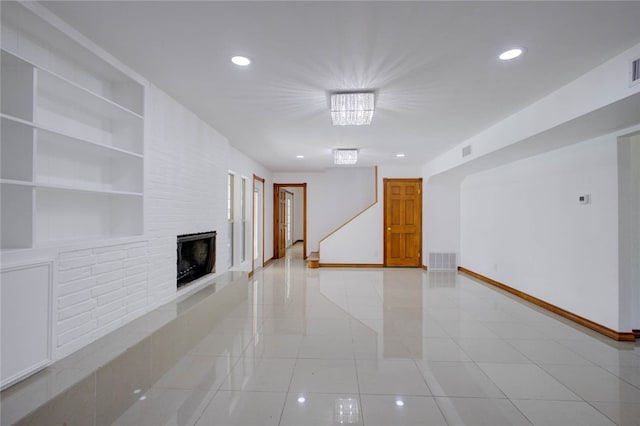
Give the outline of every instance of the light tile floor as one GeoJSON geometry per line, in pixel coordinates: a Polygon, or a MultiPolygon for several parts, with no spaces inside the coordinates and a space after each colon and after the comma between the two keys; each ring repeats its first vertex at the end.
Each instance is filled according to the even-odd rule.
{"type": "Polygon", "coordinates": [[[640,345],[631,343],[618,343],[599,336],[490,287],[453,272],[426,272],[416,269],[349,270],[345,269],[305,269],[299,245],[290,250],[287,257],[258,272],[249,284],[247,295],[222,322],[211,325],[211,332],[114,422],[118,425],[283,425],[492,425],[640,425],[640,345]]]}

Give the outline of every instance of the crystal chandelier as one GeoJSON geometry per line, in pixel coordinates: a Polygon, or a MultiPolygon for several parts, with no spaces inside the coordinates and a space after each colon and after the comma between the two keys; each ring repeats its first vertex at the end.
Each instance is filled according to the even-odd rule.
{"type": "Polygon", "coordinates": [[[374,92],[360,92],[358,93],[335,93],[330,95],[332,124],[341,126],[348,125],[368,125],[371,123],[374,110],[374,92]]]}
{"type": "Polygon", "coordinates": [[[358,157],[358,149],[334,149],[334,164],[339,165],[351,165],[356,164],[358,157]]]}

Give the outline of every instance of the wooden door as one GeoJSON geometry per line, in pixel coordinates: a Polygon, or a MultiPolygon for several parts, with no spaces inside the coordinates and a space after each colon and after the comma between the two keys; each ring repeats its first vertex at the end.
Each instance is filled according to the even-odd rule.
{"type": "Polygon", "coordinates": [[[278,193],[277,197],[278,199],[277,218],[276,222],[278,235],[278,249],[275,258],[283,258],[286,254],[287,227],[286,212],[287,212],[286,205],[286,191],[282,188],[278,188],[278,193]]]}
{"type": "Polygon", "coordinates": [[[421,267],[422,233],[422,197],[421,193],[422,179],[384,179],[384,236],[385,254],[384,258],[385,266],[421,267]]]}

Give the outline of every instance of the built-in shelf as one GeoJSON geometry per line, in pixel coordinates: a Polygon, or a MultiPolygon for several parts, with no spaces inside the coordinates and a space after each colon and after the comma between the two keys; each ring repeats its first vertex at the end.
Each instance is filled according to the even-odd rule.
{"type": "Polygon", "coordinates": [[[127,237],[143,234],[144,165],[144,86],[129,75],[82,45],[49,21],[42,9],[29,3],[8,2],[2,4],[1,97],[1,160],[0,183],[2,187],[2,249],[36,248],[74,241],[127,237]]]}
{"type": "Polygon", "coordinates": [[[67,190],[63,188],[47,187],[35,187],[34,238],[35,246],[52,245],[57,242],[61,244],[68,240],[101,239],[139,235],[143,234],[142,217],[140,213],[143,206],[143,197],[138,194],[124,194],[90,191],[67,190]]]}
{"type": "Polygon", "coordinates": [[[0,118],[1,118],[8,123],[6,125],[3,121],[3,126],[11,125],[10,123],[20,124],[37,129],[43,130],[47,132],[78,141],[78,142],[93,145],[102,149],[111,151],[139,158],[145,158],[142,154],[124,149],[101,143],[93,140],[83,139],[75,137],[68,133],[54,129],[50,127],[39,124],[6,114],[0,114],[0,118]]]}
{"type": "Polygon", "coordinates": [[[3,113],[12,115],[29,121],[33,120],[33,102],[35,87],[35,70],[33,65],[3,50],[0,56],[0,62],[2,71],[0,75],[0,79],[2,90],[1,105],[1,109],[3,113]]]}
{"type": "Polygon", "coordinates": [[[136,196],[141,197],[145,194],[141,192],[119,191],[106,189],[97,187],[91,187],[87,186],[85,187],[70,185],[53,184],[6,179],[0,179],[0,184],[5,185],[21,186],[64,191],[71,191],[86,192],[106,194],[117,195],[136,196]]]}
{"type": "Polygon", "coordinates": [[[74,36],[54,25],[40,11],[37,4],[12,2],[2,2],[2,48],[13,53],[17,56],[39,68],[61,76],[80,86],[140,115],[144,115],[144,87],[132,78],[130,74],[120,69],[98,56],[89,48],[77,42],[74,36]]]}
{"type": "Polygon", "coordinates": [[[111,100],[80,86],[73,82],[57,74],[43,68],[38,68],[38,77],[39,91],[47,92],[60,99],[63,99],[67,101],[72,100],[78,103],[82,108],[88,108],[97,114],[116,119],[126,119],[133,118],[142,119],[143,117],[139,114],[130,110],[123,106],[116,103],[111,100]]]}
{"type": "Polygon", "coordinates": [[[41,188],[46,190],[59,191],[67,191],[82,192],[102,194],[111,195],[118,195],[138,197],[142,197],[144,193],[140,192],[119,191],[87,186],[86,187],[70,185],[40,183],[36,182],[36,183],[30,185],[37,188],[41,188]]]}
{"type": "Polygon", "coordinates": [[[96,141],[101,144],[141,153],[142,149],[142,142],[143,122],[141,117],[124,109],[118,108],[114,104],[87,91],[82,90],[63,79],[41,70],[36,70],[36,82],[34,117],[34,123],[54,130],[58,133],[65,133],[80,139],[96,141]]]}
{"type": "Polygon", "coordinates": [[[3,180],[0,190],[2,214],[1,217],[1,249],[16,248],[30,248],[34,246],[33,235],[33,222],[34,192],[33,185],[18,181],[11,181],[3,180]]]}
{"type": "Polygon", "coordinates": [[[107,191],[129,193],[141,193],[143,189],[143,158],[139,156],[133,156],[120,150],[109,149],[99,145],[87,143],[83,141],[40,129],[36,129],[35,167],[35,181],[40,183],[68,187],[93,188],[98,191],[107,191]]]}
{"type": "Polygon", "coordinates": [[[9,179],[0,179],[0,184],[7,185],[12,185],[23,186],[34,187],[35,185],[33,182],[29,181],[25,181],[9,179]]]}

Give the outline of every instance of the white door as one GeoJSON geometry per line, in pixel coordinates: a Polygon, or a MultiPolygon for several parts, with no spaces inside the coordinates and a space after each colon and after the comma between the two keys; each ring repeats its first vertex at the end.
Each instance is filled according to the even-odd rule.
{"type": "Polygon", "coordinates": [[[286,194],[286,247],[289,248],[293,243],[293,194],[287,191],[286,194]]]}
{"type": "Polygon", "coordinates": [[[253,220],[253,260],[254,270],[263,266],[263,255],[262,251],[263,247],[263,213],[263,202],[262,204],[264,184],[262,182],[256,181],[255,183],[253,200],[254,204],[253,213],[254,211],[253,220]]]}

